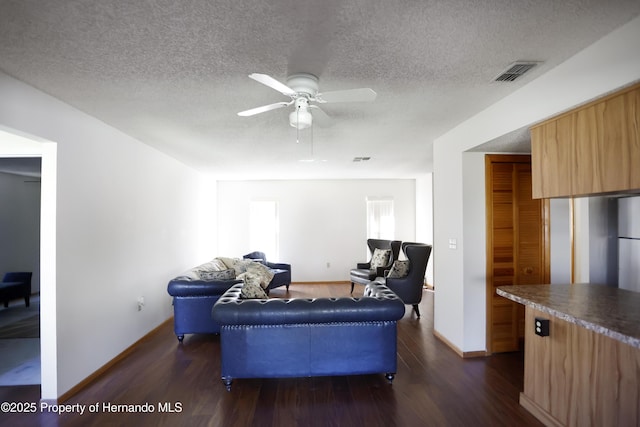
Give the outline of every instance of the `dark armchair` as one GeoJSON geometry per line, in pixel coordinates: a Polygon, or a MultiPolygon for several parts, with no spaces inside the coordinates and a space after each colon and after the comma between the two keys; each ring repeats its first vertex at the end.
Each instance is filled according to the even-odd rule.
{"type": "Polygon", "coordinates": [[[272,289],[284,285],[288,292],[291,281],[291,265],[286,263],[275,263],[267,261],[265,252],[255,251],[248,254],[243,255],[243,259],[252,259],[260,262],[271,269],[275,274],[266,291],[267,292],[272,289]]]}
{"type": "Polygon", "coordinates": [[[4,302],[4,307],[8,307],[9,301],[19,298],[24,298],[26,307],[29,307],[30,303],[32,272],[8,272],[4,275],[2,283],[0,283],[0,300],[4,302]]]}
{"type": "Polygon", "coordinates": [[[374,269],[371,268],[371,259],[365,263],[358,263],[357,268],[350,271],[351,289],[351,294],[353,291],[355,282],[364,286],[378,277],[384,276],[384,271],[389,269],[395,260],[397,260],[400,252],[401,241],[396,240],[368,239],[367,244],[372,258],[376,249],[391,249],[391,255],[387,264],[374,269]]]}
{"type": "Polygon", "coordinates": [[[376,282],[384,284],[398,296],[405,304],[413,306],[413,310],[416,314],[417,318],[420,318],[420,313],[418,305],[421,301],[422,297],[425,274],[429,258],[432,250],[432,246],[424,244],[404,242],[402,245],[403,252],[409,262],[409,267],[406,276],[397,278],[389,277],[377,278],[376,282]]]}

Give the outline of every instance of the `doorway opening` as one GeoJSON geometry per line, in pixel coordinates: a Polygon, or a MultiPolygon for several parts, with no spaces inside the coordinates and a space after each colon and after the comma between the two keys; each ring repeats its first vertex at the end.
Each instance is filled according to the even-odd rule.
{"type": "MultiPolygon", "coordinates": [[[[26,284],[28,299],[21,294],[19,298],[7,299],[0,307],[0,386],[33,385],[41,383],[40,349],[40,223],[41,201],[41,157],[6,157],[0,159],[0,204],[6,208],[0,211],[0,228],[2,236],[0,240],[0,274],[26,272],[30,274],[30,281],[26,284]]],[[[9,278],[18,276],[10,274],[9,278]]]]}
{"type": "Polygon", "coordinates": [[[40,346],[40,391],[42,399],[54,401],[58,398],[57,357],[56,272],[56,209],[57,187],[57,144],[53,142],[0,126],[0,158],[40,158],[40,164],[39,259],[39,306],[40,320],[39,324],[40,346]]]}
{"type": "Polygon", "coordinates": [[[524,341],[524,307],[496,294],[496,287],[549,283],[550,270],[549,255],[549,200],[532,199],[531,155],[485,155],[487,251],[486,282],[487,296],[487,353],[516,351],[520,350],[524,341]]]}

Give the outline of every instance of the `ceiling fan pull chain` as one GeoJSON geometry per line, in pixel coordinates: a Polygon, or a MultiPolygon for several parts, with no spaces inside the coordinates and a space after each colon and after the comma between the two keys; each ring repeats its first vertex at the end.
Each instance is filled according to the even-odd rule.
{"type": "Polygon", "coordinates": [[[300,106],[298,105],[296,105],[296,143],[299,143],[299,134],[300,130],[298,125],[299,121],[299,114],[300,106]]]}

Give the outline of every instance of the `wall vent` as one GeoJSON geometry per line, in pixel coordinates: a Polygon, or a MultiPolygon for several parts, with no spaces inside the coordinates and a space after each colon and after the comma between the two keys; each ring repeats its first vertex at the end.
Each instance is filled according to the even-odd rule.
{"type": "Polygon", "coordinates": [[[505,71],[501,72],[498,76],[494,78],[494,81],[501,82],[511,82],[515,80],[523,75],[534,67],[539,64],[539,62],[531,61],[517,61],[510,65],[505,71]]]}
{"type": "Polygon", "coordinates": [[[367,161],[371,159],[371,157],[354,157],[353,160],[353,162],[360,162],[367,161]]]}

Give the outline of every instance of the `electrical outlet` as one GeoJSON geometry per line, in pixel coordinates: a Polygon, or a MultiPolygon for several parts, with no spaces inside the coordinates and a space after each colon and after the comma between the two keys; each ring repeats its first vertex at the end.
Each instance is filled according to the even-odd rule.
{"type": "Polygon", "coordinates": [[[142,311],[142,310],[145,305],[145,300],[143,296],[142,296],[137,299],[137,303],[138,311],[142,311]]]}
{"type": "Polygon", "coordinates": [[[535,333],[536,335],[544,337],[549,336],[550,330],[550,323],[549,319],[540,318],[536,317],[534,322],[535,326],[535,333]]]}

